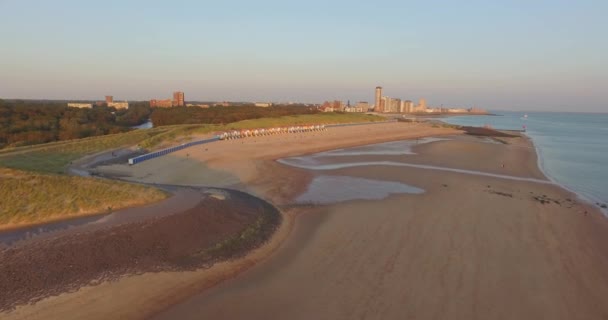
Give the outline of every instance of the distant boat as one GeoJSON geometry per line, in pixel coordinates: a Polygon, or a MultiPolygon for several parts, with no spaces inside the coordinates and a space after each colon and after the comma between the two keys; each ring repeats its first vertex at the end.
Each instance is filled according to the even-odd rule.
{"type": "Polygon", "coordinates": [[[525,120],[527,120],[528,119],[528,115],[526,114],[520,119],[525,120]]]}

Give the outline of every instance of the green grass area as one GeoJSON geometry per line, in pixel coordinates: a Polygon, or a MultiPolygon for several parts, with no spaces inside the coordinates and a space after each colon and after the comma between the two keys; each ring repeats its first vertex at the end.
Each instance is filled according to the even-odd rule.
{"type": "Polygon", "coordinates": [[[323,113],[317,114],[287,116],[275,118],[264,118],[248,120],[222,125],[183,125],[165,126],[156,128],[136,130],[124,133],[67,141],[56,142],[32,146],[7,149],[0,150],[0,167],[4,167],[50,173],[63,173],[70,162],[91,154],[122,147],[137,145],[145,149],[153,149],[180,142],[186,141],[196,135],[210,134],[216,132],[232,130],[311,124],[329,124],[380,121],[386,120],[382,117],[373,115],[349,113],[323,113]]]}
{"type": "Polygon", "coordinates": [[[0,168],[0,228],[13,227],[24,225],[42,223],[55,220],[98,213],[110,212],[117,209],[145,204],[159,201],[168,197],[166,193],[155,188],[116,181],[51,174],[42,174],[4,168],[0,168]]]}
{"type": "MultiPolygon", "coordinates": [[[[122,147],[138,145],[147,149],[153,149],[169,144],[190,139],[195,135],[209,134],[220,131],[311,124],[326,124],[349,123],[372,121],[384,121],[383,117],[360,114],[346,114],[325,113],[321,114],[288,116],[277,118],[264,118],[244,121],[223,125],[186,125],[166,126],[149,129],[135,130],[130,132],[69,141],[64,141],[32,146],[0,150],[0,227],[40,223],[62,218],[103,212],[109,208],[116,209],[129,206],[141,205],[162,199],[167,196],[157,189],[115,181],[61,175],[66,169],[70,162],[91,154],[122,147]]],[[[256,229],[266,225],[267,221],[263,220],[254,226],[256,229]]],[[[248,239],[250,232],[257,234],[259,230],[245,232],[248,239]]]]}
{"type": "Polygon", "coordinates": [[[53,173],[63,173],[66,167],[70,162],[83,157],[87,155],[121,147],[133,145],[169,130],[172,129],[162,127],[145,130],[135,130],[129,132],[76,140],[57,142],[27,147],[8,149],[0,151],[0,166],[33,171],[53,173]]]}
{"type": "Polygon", "coordinates": [[[321,113],[319,114],[313,114],[288,116],[277,118],[266,118],[247,120],[229,124],[223,126],[224,130],[233,129],[246,129],[272,127],[296,125],[329,124],[348,123],[383,121],[387,119],[380,116],[355,113],[321,113]]]}
{"type": "Polygon", "coordinates": [[[140,146],[149,149],[154,148],[168,142],[176,142],[179,138],[183,140],[190,136],[232,130],[277,127],[297,125],[335,124],[386,121],[386,118],[380,116],[355,113],[321,113],[319,114],[313,114],[286,116],[273,118],[264,118],[245,120],[228,124],[220,125],[193,125],[173,126],[171,130],[153,137],[142,142],[140,146]]]}

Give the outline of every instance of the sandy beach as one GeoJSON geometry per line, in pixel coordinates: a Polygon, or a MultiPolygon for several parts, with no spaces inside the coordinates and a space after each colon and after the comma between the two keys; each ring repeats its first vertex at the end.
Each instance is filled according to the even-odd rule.
{"type": "MultiPolygon", "coordinates": [[[[327,206],[313,213],[300,216],[293,234],[280,251],[267,262],[259,265],[239,277],[198,295],[160,315],[157,319],[183,318],[264,319],[270,314],[279,318],[302,319],[395,319],[410,318],[433,319],[603,319],[608,311],[605,303],[608,292],[608,224],[596,209],[579,202],[568,192],[554,185],[514,181],[432,170],[372,166],[325,171],[321,173],[402,182],[427,190],[423,195],[396,195],[382,201],[354,201],[327,206]],[[543,203],[537,199],[551,199],[551,203],[543,203]]],[[[467,138],[426,144],[414,149],[418,155],[402,157],[402,161],[435,164],[517,176],[542,178],[530,142],[523,138],[511,139],[509,145],[490,144],[467,138]]]]}
{"type": "Polygon", "coordinates": [[[310,178],[310,174],[304,171],[282,166],[273,161],[280,158],[360,145],[432,136],[441,136],[459,133],[455,130],[425,123],[396,123],[373,124],[358,126],[331,128],[326,131],[318,132],[255,137],[244,139],[224,141],[183,150],[133,166],[122,164],[97,167],[97,171],[103,175],[120,177],[126,180],[141,182],[180,185],[226,187],[247,191],[279,205],[289,202],[294,195],[302,192],[310,178]]]}
{"type": "Polygon", "coordinates": [[[533,146],[526,137],[505,138],[503,144],[465,135],[456,130],[424,124],[393,123],[384,125],[336,128],[323,132],[296,135],[272,136],[220,142],[179,152],[134,166],[112,165],[95,168],[99,173],[135,181],[184,185],[229,187],[249,192],[273,203],[283,210],[284,218],[279,229],[267,243],[243,258],[222,262],[206,270],[146,273],[48,298],[29,306],[20,306],[14,312],[0,314],[2,319],[105,319],[109,318],[202,319],[410,319],[605,319],[608,315],[608,222],[596,208],[583,203],[573,194],[548,182],[539,169],[533,146]],[[307,186],[318,176],[339,176],[407,184],[424,190],[423,194],[395,194],[380,200],[355,200],[320,206],[293,206],[294,198],[307,190],[307,186]],[[450,139],[412,146],[413,154],[377,154],[331,157],[324,160],[329,164],[390,162],[404,165],[363,165],[324,170],[308,170],[277,163],[275,159],[367,144],[430,136],[450,139]],[[469,173],[441,170],[436,168],[469,170],[469,173]],[[532,178],[536,181],[523,181],[515,178],[532,178]]]}

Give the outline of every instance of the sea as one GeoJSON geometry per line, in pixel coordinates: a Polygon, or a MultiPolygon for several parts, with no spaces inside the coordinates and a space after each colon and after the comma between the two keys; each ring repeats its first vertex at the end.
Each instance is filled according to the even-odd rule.
{"type": "MultiPolygon", "coordinates": [[[[492,112],[496,115],[478,116],[458,116],[442,118],[441,120],[451,124],[471,126],[481,126],[488,125],[496,129],[525,130],[525,134],[531,138],[536,148],[538,156],[539,166],[546,176],[554,182],[579,195],[582,199],[599,206],[608,204],[608,113],[571,113],[549,112],[520,112],[492,112]]],[[[604,213],[608,215],[608,210],[604,209],[604,213]]]]}

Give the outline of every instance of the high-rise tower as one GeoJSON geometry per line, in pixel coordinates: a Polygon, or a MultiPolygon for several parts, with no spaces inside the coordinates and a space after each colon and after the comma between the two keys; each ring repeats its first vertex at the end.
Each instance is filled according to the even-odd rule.
{"type": "Polygon", "coordinates": [[[427,106],[426,99],[422,98],[419,101],[419,110],[422,112],[426,112],[427,106]]]}
{"type": "Polygon", "coordinates": [[[383,110],[381,110],[381,105],[382,91],[382,87],[378,86],[377,86],[375,90],[375,106],[374,111],[377,112],[383,112],[383,110]]]}

